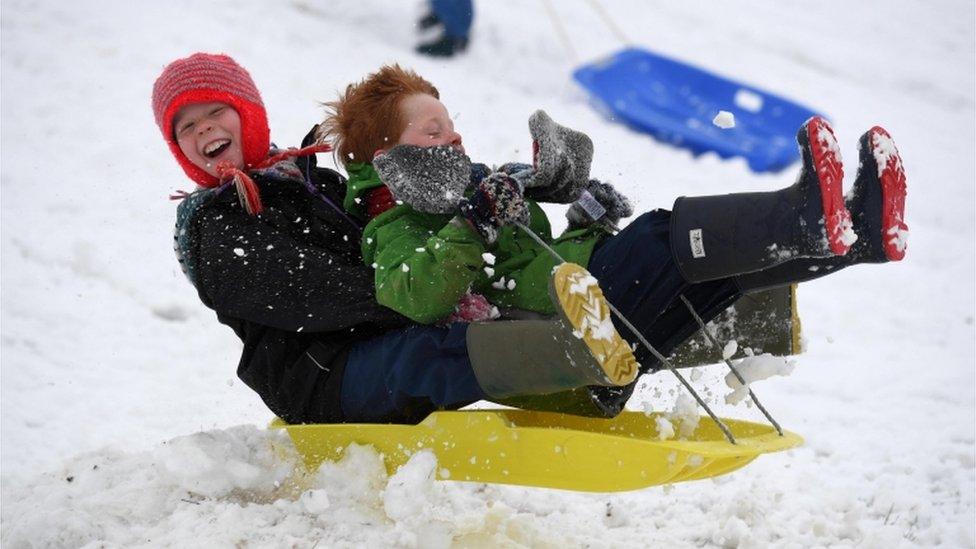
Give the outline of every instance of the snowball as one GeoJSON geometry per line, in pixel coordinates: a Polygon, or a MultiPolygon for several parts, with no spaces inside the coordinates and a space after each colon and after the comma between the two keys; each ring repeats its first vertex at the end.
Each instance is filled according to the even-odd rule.
{"type": "Polygon", "coordinates": [[[486,264],[490,265],[494,265],[496,259],[494,255],[488,252],[486,252],[482,254],[482,258],[486,264]]]}
{"type": "Polygon", "coordinates": [[[790,374],[795,366],[795,362],[784,357],[778,357],[765,353],[757,356],[746,357],[739,362],[736,369],[745,381],[745,385],[741,384],[732,372],[725,376],[725,384],[734,391],[724,396],[727,404],[737,404],[748,395],[749,387],[751,383],[777,375],[785,376],[790,374]]]}
{"type": "Polygon", "coordinates": [[[244,250],[241,248],[233,248],[233,253],[239,257],[243,257],[245,254],[244,250]]]}
{"type": "Polygon", "coordinates": [[[723,129],[729,129],[735,127],[735,121],[734,116],[731,112],[722,110],[713,118],[712,123],[716,126],[723,129]]]}
{"type": "Polygon", "coordinates": [[[697,401],[687,393],[681,393],[677,398],[673,408],[667,415],[670,420],[680,422],[679,433],[681,437],[689,437],[693,435],[699,423],[701,417],[698,411],[697,401]]]}
{"type": "Polygon", "coordinates": [[[401,270],[406,273],[407,272],[411,271],[410,270],[409,266],[405,263],[401,265],[401,270]]]}
{"type": "Polygon", "coordinates": [[[729,340],[724,347],[722,352],[723,360],[728,360],[735,355],[738,349],[737,340],[729,340]]]}
{"type": "Polygon", "coordinates": [[[657,416],[655,419],[655,423],[658,433],[658,440],[666,440],[671,438],[674,436],[675,432],[674,428],[670,421],[664,416],[657,416]]]}
{"type": "Polygon", "coordinates": [[[493,276],[494,274],[494,269],[486,266],[483,269],[485,273],[489,278],[493,276]]]}

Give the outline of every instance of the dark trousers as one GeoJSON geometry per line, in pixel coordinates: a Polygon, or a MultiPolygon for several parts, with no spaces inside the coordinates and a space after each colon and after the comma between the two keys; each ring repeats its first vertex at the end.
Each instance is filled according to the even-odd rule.
{"type": "MultiPolygon", "coordinates": [[[[733,279],[729,278],[694,284],[685,281],[677,269],[670,248],[670,210],[655,210],[641,215],[618,234],[599,243],[590,260],[588,270],[598,279],[605,296],[642,334],[647,341],[665,357],[698,330],[698,324],[678,296],[684,295],[703,319],[708,322],[734,303],[741,296],[733,279]]],[[[615,325],[622,336],[637,347],[635,354],[644,373],[663,367],[640,343],[633,333],[614,316],[615,325]]]]}
{"type": "MultiPolygon", "coordinates": [[[[453,324],[447,327],[419,326],[393,332],[356,344],[350,353],[343,379],[341,405],[348,422],[416,422],[435,409],[455,409],[485,398],[472,370],[466,347],[466,324],[453,324]]],[[[665,357],[697,330],[697,324],[678,296],[685,295],[707,323],[741,297],[732,278],[697,284],[687,283],[677,270],[671,253],[669,235],[670,211],[656,210],[641,215],[619,233],[600,242],[587,267],[599,281],[605,295],[665,357]]],[[[636,354],[644,373],[659,368],[657,360],[638,344],[636,354]]],[[[637,345],[637,337],[615,319],[619,333],[637,345]]],[[[632,387],[622,393],[627,396],[632,387]]]]}
{"type": "Polygon", "coordinates": [[[383,335],[354,345],[347,361],[341,389],[341,408],[347,422],[376,422],[413,423],[421,420],[432,411],[438,409],[456,409],[487,397],[478,384],[467,355],[466,339],[467,323],[455,323],[448,326],[417,326],[389,332],[383,335]]]}
{"type": "Polygon", "coordinates": [[[433,12],[443,24],[445,29],[445,33],[453,38],[468,38],[473,19],[473,0],[430,0],[430,6],[433,12]]]}

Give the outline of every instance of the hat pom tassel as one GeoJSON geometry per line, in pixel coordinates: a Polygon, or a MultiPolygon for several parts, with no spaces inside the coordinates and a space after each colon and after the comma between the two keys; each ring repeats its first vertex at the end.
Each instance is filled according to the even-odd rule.
{"type": "Polygon", "coordinates": [[[258,188],[255,182],[242,170],[233,166],[229,163],[220,162],[217,167],[217,171],[222,183],[232,179],[241,204],[249,215],[259,215],[263,210],[263,206],[258,188]]]}

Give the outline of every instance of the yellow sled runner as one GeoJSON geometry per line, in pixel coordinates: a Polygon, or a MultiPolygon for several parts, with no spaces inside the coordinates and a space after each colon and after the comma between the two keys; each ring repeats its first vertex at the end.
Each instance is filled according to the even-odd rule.
{"type": "Polygon", "coordinates": [[[703,416],[692,438],[685,440],[659,440],[654,415],[626,411],[611,420],[514,409],[434,412],[418,425],[376,424],[323,424],[289,425],[277,419],[271,426],[286,429],[309,470],[314,471],[324,460],[338,460],[347,446],[353,443],[373,446],[383,457],[387,471],[391,474],[418,451],[431,450],[438,460],[438,479],[446,480],[498,483],[593,492],[622,491],[722,475],[743,467],[761,454],[785,450],[802,444],[802,437],[785,431],[781,437],[773,427],[740,420],[723,420],[734,435],[737,444],[730,443],[714,422],[703,416]]]}

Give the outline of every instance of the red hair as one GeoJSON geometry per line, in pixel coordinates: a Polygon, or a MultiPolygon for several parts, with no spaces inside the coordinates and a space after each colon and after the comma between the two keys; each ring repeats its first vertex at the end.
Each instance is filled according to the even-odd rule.
{"type": "Polygon", "coordinates": [[[325,103],[327,115],[318,132],[319,142],[331,141],[343,165],[353,162],[370,163],[375,151],[389,147],[395,144],[404,130],[406,123],[400,110],[402,100],[414,94],[427,94],[439,99],[439,93],[436,87],[413,71],[401,68],[398,64],[384,66],[358,83],[350,84],[337,100],[325,103]]]}

